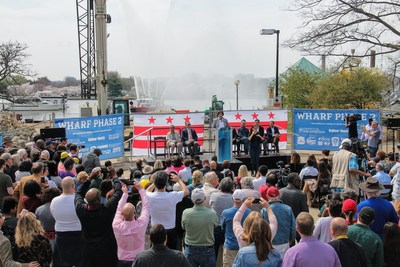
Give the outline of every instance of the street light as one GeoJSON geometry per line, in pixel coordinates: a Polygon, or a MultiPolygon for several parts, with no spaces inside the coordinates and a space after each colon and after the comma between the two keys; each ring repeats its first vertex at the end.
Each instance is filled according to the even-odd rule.
{"type": "Polygon", "coordinates": [[[240,83],[240,80],[236,80],[237,81],[234,81],[235,86],[236,84],[236,104],[237,110],[239,110],[238,105],[238,87],[240,83]]]}
{"type": "Polygon", "coordinates": [[[277,34],[277,42],[276,61],[276,68],[275,87],[275,97],[278,97],[279,91],[279,87],[278,89],[279,84],[278,80],[279,70],[279,38],[280,30],[272,29],[261,29],[260,32],[261,35],[270,35],[277,34]]]}

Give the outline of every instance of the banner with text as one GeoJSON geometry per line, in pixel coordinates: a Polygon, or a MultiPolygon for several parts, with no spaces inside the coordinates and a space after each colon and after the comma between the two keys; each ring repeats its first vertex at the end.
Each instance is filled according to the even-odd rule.
{"type": "Polygon", "coordinates": [[[359,138],[362,134],[361,125],[368,125],[368,119],[371,118],[380,122],[380,114],[379,110],[319,110],[293,109],[294,133],[294,149],[305,150],[321,150],[325,149],[334,150],[338,150],[342,140],[348,137],[348,129],[345,125],[345,117],[352,114],[361,114],[361,120],[357,121],[358,131],[359,138]]]}
{"type": "Polygon", "coordinates": [[[97,148],[101,149],[102,153],[100,159],[102,160],[120,157],[123,155],[123,141],[124,121],[123,114],[115,114],[111,115],[79,118],[56,118],[54,128],[66,128],[66,137],[68,138],[68,142],[85,146],[85,148],[80,150],[80,154],[83,154],[97,148]]]}

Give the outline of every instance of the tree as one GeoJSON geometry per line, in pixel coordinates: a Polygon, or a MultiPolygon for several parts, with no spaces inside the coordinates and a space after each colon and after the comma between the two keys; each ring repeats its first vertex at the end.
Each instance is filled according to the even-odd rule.
{"type": "Polygon", "coordinates": [[[382,93],[390,87],[390,81],[387,75],[376,69],[359,67],[352,70],[351,71],[345,70],[340,73],[335,73],[325,77],[320,80],[316,89],[311,92],[309,96],[310,101],[313,108],[346,109],[350,108],[361,109],[378,107],[378,103],[382,101],[382,93]]]}
{"type": "Polygon", "coordinates": [[[280,77],[280,89],[283,95],[284,99],[283,103],[285,107],[294,108],[310,108],[311,104],[309,96],[312,91],[316,89],[317,83],[321,76],[317,74],[307,72],[303,70],[298,70],[290,69],[280,77]]]}
{"type": "Polygon", "coordinates": [[[298,11],[303,19],[303,23],[299,28],[299,32],[287,44],[287,46],[307,53],[313,55],[319,55],[350,56],[342,50],[344,44],[351,44],[353,48],[358,47],[363,44],[366,46],[365,55],[367,55],[371,49],[376,49],[376,54],[388,54],[400,51],[400,26],[399,22],[400,10],[400,0],[297,0],[292,2],[295,8],[293,10],[298,11]]]}
{"type": "Polygon", "coordinates": [[[10,78],[17,75],[24,76],[33,76],[34,74],[30,69],[31,65],[30,65],[25,62],[29,56],[26,52],[28,45],[17,42],[10,41],[8,42],[0,44],[0,81],[10,78]]]}

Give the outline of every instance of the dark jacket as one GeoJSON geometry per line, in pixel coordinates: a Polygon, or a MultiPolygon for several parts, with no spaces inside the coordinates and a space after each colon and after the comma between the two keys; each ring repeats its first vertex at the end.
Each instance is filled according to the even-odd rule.
{"type": "Polygon", "coordinates": [[[96,167],[101,167],[99,158],[96,154],[92,152],[88,152],[82,156],[82,164],[85,169],[85,172],[89,173],[96,167]]]}
{"type": "Polygon", "coordinates": [[[289,184],[284,188],[280,189],[280,200],[285,204],[291,207],[293,211],[293,213],[296,219],[300,212],[309,212],[309,210],[307,204],[306,195],[301,191],[291,184],[289,184]]]}
{"type": "MultiPolygon", "coordinates": [[[[266,133],[266,138],[271,139],[273,139],[274,135],[273,137],[272,131],[272,127],[268,127],[266,133]]],[[[278,127],[274,126],[274,132],[275,134],[279,134],[280,133],[278,127]]]]}
{"type": "Polygon", "coordinates": [[[118,261],[117,254],[117,245],[112,227],[112,223],[115,215],[118,204],[118,202],[122,196],[121,185],[119,181],[114,182],[114,193],[110,199],[106,203],[100,204],[85,204],[84,199],[85,195],[88,190],[90,185],[90,181],[86,180],[78,189],[75,196],[75,204],[77,215],[81,223],[83,239],[82,250],[83,266],[109,267],[116,266],[118,261]]]}
{"type": "Polygon", "coordinates": [[[182,252],[176,250],[172,250],[165,246],[161,245],[154,245],[153,247],[138,254],[132,266],[133,267],[155,267],[153,266],[162,267],[170,267],[174,266],[185,267],[191,267],[189,262],[182,252]]]}
{"type": "MultiPolygon", "coordinates": [[[[188,129],[186,128],[181,131],[181,140],[182,142],[189,141],[189,136],[188,129]]],[[[190,128],[191,133],[192,137],[193,140],[197,141],[198,139],[198,137],[196,131],[194,129],[190,128]]]]}
{"type": "Polygon", "coordinates": [[[333,240],[327,244],[331,245],[334,248],[340,260],[342,267],[360,267],[367,266],[367,261],[366,256],[363,250],[360,245],[351,240],[347,238],[340,238],[342,239],[333,240]]]}

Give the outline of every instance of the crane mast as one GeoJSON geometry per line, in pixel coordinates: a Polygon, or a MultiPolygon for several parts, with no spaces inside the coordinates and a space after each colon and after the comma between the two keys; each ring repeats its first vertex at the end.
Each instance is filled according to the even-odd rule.
{"type": "Polygon", "coordinates": [[[80,66],[81,90],[81,98],[84,99],[98,98],[98,114],[103,115],[107,114],[108,100],[107,75],[107,28],[106,24],[111,22],[111,17],[106,12],[106,0],[76,0],[77,9],[78,31],[80,66]]]}

